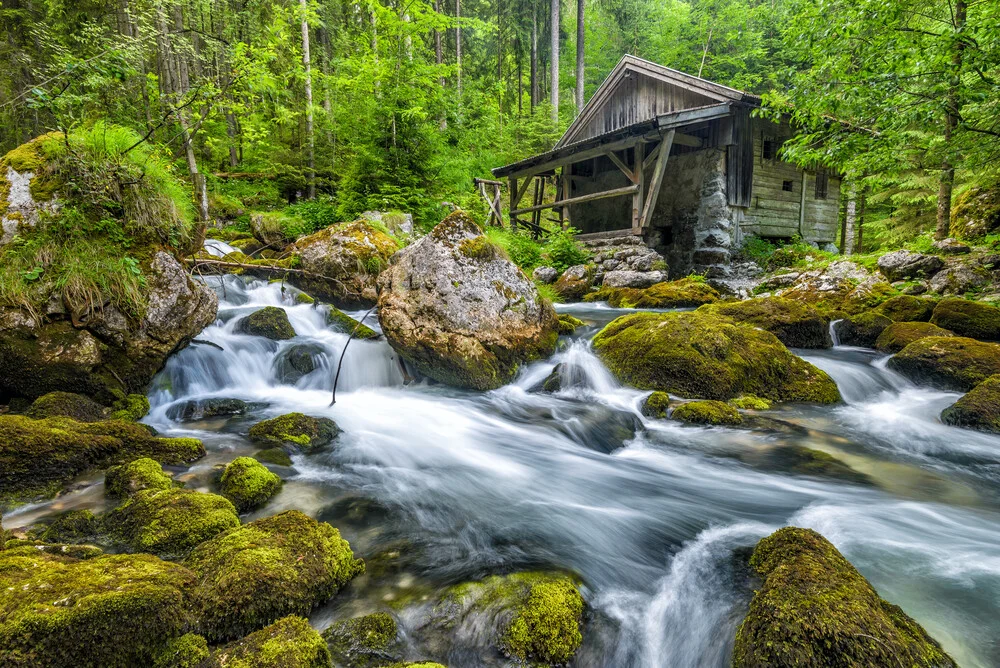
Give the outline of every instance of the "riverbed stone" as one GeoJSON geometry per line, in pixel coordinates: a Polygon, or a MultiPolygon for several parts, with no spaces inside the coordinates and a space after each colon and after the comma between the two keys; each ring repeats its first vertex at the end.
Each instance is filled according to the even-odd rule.
{"type": "Polygon", "coordinates": [[[328,305],[327,324],[335,331],[350,335],[357,339],[368,340],[378,339],[380,335],[377,331],[364,324],[359,322],[350,316],[334,306],[328,305]]]}
{"type": "Polygon", "coordinates": [[[318,522],[298,511],[290,510],[234,528],[196,547],[183,562],[200,578],[194,596],[199,618],[197,631],[213,642],[240,637],[288,615],[308,615],[314,606],[325,602],[354,577],[364,572],[364,561],[355,558],[350,546],[331,525],[318,522]]]}
{"type": "Polygon", "coordinates": [[[458,211],[449,215],[427,235],[393,257],[391,265],[380,277],[379,318],[385,336],[395,351],[424,375],[446,384],[478,390],[496,389],[510,381],[521,365],[553,353],[558,335],[558,321],[552,306],[540,297],[535,286],[482,231],[467,213],[458,211]]]}
{"type": "Polygon", "coordinates": [[[874,347],[879,336],[893,321],[879,312],[868,311],[863,313],[845,318],[834,324],[834,329],[842,345],[857,346],[870,348],[874,347]]]}
{"type": "Polygon", "coordinates": [[[733,668],[790,668],[804,666],[904,666],[926,668],[953,668],[956,663],[925,630],[897,606],[882,599],[871,585],[832,544],[813,530],[786,526],[760,541],[751,556],[750,567],[762,581],[751,602],[747,615],[737,631],[733,654],[733,668]]]}
{"type": "Polygon", "coordinates": [[[796,301],[780,297],[761,297],[742,301],[720,302],[703,306],[700,310],[714,312],[736,321],[748,324],[773,333],[786,346],[800,348],[828,348],[833,346],[829,331],[829,319],[812,306],[796,301]]]}
{"type": "Polygon", "coordinates": [[[150,458],[141,458],[128,463],[112,467],[105,474],[105,495],[114,498],[122,498],[144,489],[171,489],[176,486],[171,477],[164,472],[160,463],[150,458]]]}
{"type": "Polygon", "coordinates": [[[403,644],[400,640],[398,628],[395,619],[389,613],[380,612],[336,622],[323,631],[322,635],[330,649],[332,657],[337,664],[354,668],[372,668],[398,662],[402,657],[403,644]]]}
{"type": "Polygon", "coordinates": [[[929,289],[933,292],[944,295],[962,295],[988,284],[991,280],[991,276],[988,271],[980,267],[962,264],[958,264],[941,270],[931,277],[928,283],[929,289]]]}
{"type": "Polygon", "coordinates": [[[841,400],[836,385],[826,373],[794,355],[771,333],[721,316],[715,312],[699,310],[694,312],[638,313],[622,316],[605,327],[594,339],[594,349],[615,376],[621,381],[642,389],[658,390],[689,398],[725,400],[749,393],[772,400],[833,403],[841,400]]]}
{"type": "Polygon", "coordinates": [[[324,354],[325,350],[319,344],[305,343],[287,347],[275,356],[273,364],[277,380],[282,383],[294,384],[303,377],[317,369],[314,357],[324,354]]]}
{"type": "Polygon", "coordinates": [[[874,347],[879,351],[892,354],[898,353],[911,343],[920,339],[930,337],[952,337],[954,333],[927,322],[897,322],[888,326],[879,334],[874,347]]]}
{"type": "Polygon", "coordinates": [[[170,419],[180,421],[196,421],[210,418],[236,416],[245,414],[251,408],[248,403],[240,399],[219,397],[210,397],[210,398],[186,400],[168,407],[165,415],[170,419]]]}
{"type": "Polygon", "coordinates": [[[258,461],[250,457],[240,457],[227,464],[219,482],[221,494],[232,502],[238,512],[243,513],[254,510],[262,506],[282,488],[282,479],[270,471],[258,461]]]}
{"type": "Polygon", "coordinates": [[[613,288],[605,286],[585,297],[585,301],[607,301],[610,306],[617,308],[633,308],[642,309],[695,307],[719,301],[720,295],[715,289],[704,281],[688,277],[674,281],[658,283],[647,288],[613,288]]]}
{"type": "Polygon", "coordinates": [[[938,326],[951,331],[960,336],[986,340],[1000,340],[1000,308],[993,306],[960,298],[950,298],[941,300],[934,309],[930,322],[938,326]]]}
{"type": "Polygon", "coordinates": [[[929,321],[937,304],[936,299],[922,298],[910,295],[899,295],[885,300],[875,311],[895,322],[925,322],[929,321]]]}
{"type": "Polygon", "coordinates": [[[534,269],[532,273],[532,277],[534,280],[544,284],[551,284],[555,282],[559,276],[559,272],[554,268],[550,266],[539,266],[534,269]]]}
{"type": "Polygon", "coordinates": [[[928,255],[906,250],[897,250],[883,255],[877,261],[878,267],[882,274],[891,281],[904,280],[912,278],[926,278],[932,276],[944,267],[944,262],[938,257],[934,255],[928,255]]]}
{"type": "Polygon", "coordinates": [[[667,392],[655,391],[643,400],[641,413],[647,417],[658,419],[662,419],[667,417],[671,402],[670,396],[667,392]]]}
{"type": "Polygon", "coordinates": [[[944,409],[941,415],[942,423],[987,432],[1000,433],[1000,375],[993,375],[978,384],[954,404],[944,409]]]}
{"type": "Polygon", "coordinates": [[[296,333],[288,318],[287,314],[283,308],[272,306],[267,306],[239,319],[234,330],[239,333],[262,337],[277,341],[290,339],[295,337],[296,333]]]}
{"type": "Polygon", "coordinates": [[[244,637],[215,650],[203,667],[211,668],[332,668],[331,656],[325,642],[318,632],[311,627],[307,619],[294,615],[290,615],[244,637]]]}
{"type": "Polygon", "coordinates": [[[671,414],[672,419],[690,424],[705,425],[738,425],[742,423],[742,417],[736,408],[724,402],[713,400],[703,400],[683,403],[676,407],[671,414]]]}
{"type": "Polygon", "coordinates": [[[286,446],[296,448],[305,452],[315,452],[332,443],[340,432],[339,426],[330,418],[309,416],[297,412],[283,415],[256,423],[249,430],[249,439],[260,446],[286,446]]]}
{"type": "Polygon", "coordinates": [[[987,343],[964,337],[926,337],[909,344],[889,360],[888,367],[915,382],[953,391],[968,391],[990,376],[1000,372],[1000,344],[987,343]]]}

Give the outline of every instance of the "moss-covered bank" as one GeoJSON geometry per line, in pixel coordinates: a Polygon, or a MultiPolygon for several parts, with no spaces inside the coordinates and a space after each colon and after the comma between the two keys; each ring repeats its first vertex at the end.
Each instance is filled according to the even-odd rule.
{"type": "Polygon", "coordinates": [[[917,383],[929,384],[942,389],[967,392],[990,376],[1000,373],[1000,344],[981,342],[967,337],[924,337],[909,344],[889,360],[888,367],[917,383]]]}
{"type": "Polygon", "coordinates": [[[951,406],[944,409],[941,415],[942,421],[946,424],[988,432],[1000,433],[1000,375],[993,375],[981,382],[951,406]]]}

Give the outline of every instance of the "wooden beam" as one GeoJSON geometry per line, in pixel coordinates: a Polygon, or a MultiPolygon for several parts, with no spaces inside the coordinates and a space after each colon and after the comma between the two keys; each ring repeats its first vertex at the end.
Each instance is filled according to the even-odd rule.
{"type": "Polygon", "coordinates": [[[633,184],[637,183],[636,174],[626,166],[624,162],[612,151],[605,152],[605,154],[625,175],[633,184]]]}
{"type": "Polygon", "coordinates": [[[695,148],[701,148],[703,145],[703,140],[697,137],[679,132],[675,134],[674,144],[695,148]]]}
{"type": "MultiPolygon", "coordinates": [[[[571,170],[571,164],[563,165],[562,172],[562,194],[561,201],[565,202],[571,199],[571,179],[569,178],[571,170]]],[[[562,228],[565,229],[570,226],[570,212],[568,206],[564,206],[560,209],[562,224],[562,228]]]]}
{"type": "Polygon", "coordinates": [[[643,162],[643,169],[644,171],[649,168],[658,155],[662,146],[662,140],[645,158],[643,162]]]}
{"type": "Polygon", "coordinates": [[[529,212],[568,206],[605,198],[627,195],[637,192],[638,186],[632,185],[624,187],[601,192],[584,195],[568,199],[564,199],[556,202],[540,204],[511,212],[514,216],[529,212]]]}
{"type": "Polygon", "coordinates": [[[645,143],[640,141],[634,148],[634,167],[635,181],[637,189],[633,196],[631,226],[634,232],[641,229],[641,222],[642,208],[644,196],[643,187],[643,167],[645,143]]]}
{"type": "Polygon", "coordinates": [[[639,228],[643,229],[648,226],[657,201],[658,195],[661,189],[663,176],[675,135],[675,130],[669,130],[662,141],[662,148],[659,154],[650,183],[649,190],[643,208],[639,228]]]}
{"type": "Polygon", "coordinates": [[[802,170],[801,189],[799,209],[798,232],[799,236],[803,237],[803,232],[805,217],[806,194],[807,174],[805,170],[802,170]]]}

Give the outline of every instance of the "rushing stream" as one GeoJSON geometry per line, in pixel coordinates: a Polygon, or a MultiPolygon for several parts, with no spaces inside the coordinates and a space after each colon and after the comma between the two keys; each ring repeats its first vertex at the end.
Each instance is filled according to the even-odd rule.
{"type": "MultiPolygon", "coordinates": [[[[203,439],[210,454],[183,476],[192,487],[208,489],[213,466],[254,451],[243,435],[253,421],[292,411],[331,417],[345,430],[331,452],[294,459],[284,490],[252,518],[295,507],[337,526],[365,559],[403,548],[405,560],[390,576],[360,578],[312,619],[320,628],[341,617],[367,613],[396,598],[491,574],[538,567],[567,569],[580,574],[592,613],[574,666],[727,666],[734,634],[753,591],[740,561],[757,540],[783,525],[809,526],[827,536],[887,598],[922,623],[963,666],[1000,666],[1000,438],[941,425],[937,415],[959,395],[915,387],[887,369],[875,351],[839,346],[829,351],[797,351],[836,379],[846,402],[836,407],[787,406],[763,413],[774,428],[751,430],[694,427],[643,418],[638,408],[646,393],[620,387],[590,350],[589,337],[623,311],[587,304],[559,307],[588,322],[551,359],[526,368],[515,383],[489,393],[472,393],[424,383],[406,385],[396,357],[385,341],[352,341],[345,356],[335,405],[330,406],[333,372],[347,336],[327,328],[324,307],[296,304],[294,289],[231,276],[206,278],[220,295],[219,320],[199,336],[200,341],[172,358],[150,392],[153,409],[146,421],[167,435],[193,435],[203,439]],[[184,399],[232,396],[261,405],[253,416],[177,424],[166,417],[169,406],[184,399]],[[868,483],[800,475],[789,470],[785,453],[803,446],[826,451],[870,478],[868,483]],[[298,337],[281,343],[234,333],[236,319],[265,305],[284,306],[298,337]],[[292,384],[279,382],[280,358],[290,346],[311,343],[317,369],[292,384]],[[564,390],[549,395],[534,389],[562,361],[564,390]]],[[[12,526],[29,523],[57,508],[104,507],[100,475],[56,502],[28,507],[3,519],[12,526]]],[[[477,665],[474,632],[444,657],[453,668],[477,665]]],[[[403,610],[400,621],[413,638],[416,616],[403,610]]]]}

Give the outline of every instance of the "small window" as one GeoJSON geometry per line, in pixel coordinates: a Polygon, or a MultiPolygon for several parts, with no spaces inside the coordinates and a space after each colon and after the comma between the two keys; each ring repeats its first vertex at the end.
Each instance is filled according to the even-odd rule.
{"type": "Polygon", "coordinates": [[[793,192],[794,185],[792,180],[784,180],[782,186],[782,190],[788,192],[793,192]]]}
{"type": "Polygon", "coordinates": [[[828,195],[828,174],[825,170],[821,170],[816,173],[815,194],[814,193],[815,199],[820,200],[826,199],[828,195]]]}
{"type": "Polygon", "coordinates": [[[762,158],[765,160],[774,160],[776,156],[776,142],[772,139],[764,139],[762,146],[762,158]]]}

